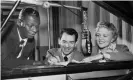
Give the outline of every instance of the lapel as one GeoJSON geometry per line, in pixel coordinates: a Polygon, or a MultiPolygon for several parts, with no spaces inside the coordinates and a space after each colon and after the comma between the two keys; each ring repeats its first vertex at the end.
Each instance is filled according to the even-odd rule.
{"type": "Polygon", "coordinates": [[[65,60],[64,59],[61,52],[61,48],[58,48],[57,56],[58,54],[61,62],[65,60]]]}
{"type": "Polygon", "coordinates": [[[15,25],[12,32],[13,32],[12,35],[13,39],[18,42],[19,42],[19,35],[18,37],[17,27],[19,26],[15,25]]]}
{"type": "Polygon", "coordinates": [[[31,52],[32,51],[33,51],[35,46],[34,39],[32,40],[34,41],[28,41],[27,39],[27,42],[23,49],[22,54],[22,56],[29,56],[31,52]]]}
{"type": "Polygon", "coordinates": [[[13,48],[15,48],[13,53],[15,54],[15,58],[18,54],[19,53],[16,53],[19,46],[19,41],[20,43],[18,34],[17,29],[17,25],[15,25],[11,34],[12,36],[12,40],[13,38],[12,43],[14,45],[11,45],[15,47],[13,48]]]}
{"type": "Polygon", "coordinates": [[[70,62],[74,59],[75,52],[73,52],[71,53],[70,62]]]}

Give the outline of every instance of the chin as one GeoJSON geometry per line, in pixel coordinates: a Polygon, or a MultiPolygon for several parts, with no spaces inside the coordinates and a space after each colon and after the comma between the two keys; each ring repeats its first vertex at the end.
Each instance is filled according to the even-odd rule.
{"type": "Polygon", "coordinates": [[[103,45],[98,45],[100,49],[101,48],[105,48],[107,46],[103,45]]]}
{"type": "Polygon", "coordinates": [[[99,45],[99,48],[102,49],[108,47],[105,45],[99,45]]]}
{"type": "Polygon", "coordinates": [[[67,52],[69,51],[64,51],[65,54],[69,54],[70,52],[71,51],[67,52]]]}

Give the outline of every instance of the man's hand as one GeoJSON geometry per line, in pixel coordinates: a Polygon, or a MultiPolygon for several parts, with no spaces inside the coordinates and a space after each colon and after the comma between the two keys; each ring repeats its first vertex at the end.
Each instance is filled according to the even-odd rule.
{"type": "Polygon", "coordinates": [[[48,60],[48,63],[53,64],[59,63],[60,61],[58,56],[54,57],[50,57],[48,60]]]}

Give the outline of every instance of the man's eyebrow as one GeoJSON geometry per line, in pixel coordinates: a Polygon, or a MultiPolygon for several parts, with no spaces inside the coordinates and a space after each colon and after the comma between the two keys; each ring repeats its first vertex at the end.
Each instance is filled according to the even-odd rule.
{"type": "Polygon", "coordinates": [[[69,41],[72,42],[76,42],[74,41],[69,41]]]}
{"type": "Polygon", "coordinates": [[[95,34],[99,34],[97,31],[95,34]]]}
{"type": "Polygon", "coordinates": [[[64,40],[62,41],[67,41],[65,40],[64,40]]]}

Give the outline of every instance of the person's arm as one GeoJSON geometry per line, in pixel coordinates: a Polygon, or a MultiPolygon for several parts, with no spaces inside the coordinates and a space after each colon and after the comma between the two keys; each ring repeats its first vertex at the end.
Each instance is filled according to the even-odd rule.
{"type": "Polygon", "coordinates": [[[84,58],[82,61],[85,62],[90,62],[94,60],[98,60],[103,58],[103,55],[99,54],[96,55],[84,58]]]}
{"type": "Polygon", "coordinates": [[[59,57],[55,56],[53,52],[50,50],[48,50],[46,54],[46,56],[45,63],[48,64],[54,64],[60,62],[59,57]]]}
{"type": "Polygon", "coordinates": [[[110,60],[121,61],[133,60],[133,54],[131,53],[126,45],[121,45],[119,49],[120,50],[115,51],[117,52],[112,52],[108,55],[110,55],[110,60]]]}

